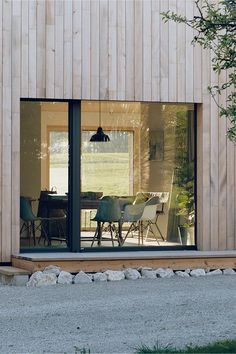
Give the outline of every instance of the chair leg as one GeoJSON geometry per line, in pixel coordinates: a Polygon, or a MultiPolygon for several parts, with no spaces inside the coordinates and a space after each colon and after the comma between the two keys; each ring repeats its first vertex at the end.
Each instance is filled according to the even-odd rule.
{"type": "Polygon", "coordinates": [[[158,225],[156,223],[156,227],[163,241],[165,241],[165,239],[158,225]]]}
{"type": "Polygon", "coordinates": [[[159,246],[160,244],[158,238],[158,236],[157,236],[152,228],[152,225],[158,226],[150,220],[151,221],[148,221],[147,227],[147,231],[145,236],[145,240],[143,241],[146,241],[148,236],[148,233],[151,232],[155,238],[159,246]]]}
{"type": "Polygon", "coordinates": [[[36,244],[36,240],[35,229],[35,225],[34,221],[31,222],[32,232],[33,237],[34,247],[36,244]]]}
{"type": "Polygon", "coordinates": [[[112,225],[113,224],[109,223],[110,227],[110,231],[111,237],[112,245],[114,248],[114,243],[113,234],[113,230],[112,225]]]}
{"type": "Polygon", "coordinates": [[[143,221],[141,221],[141,238],[142,246],[144,244],[144,240],[143,233],[144,229],[143,225],[143,221]]]}
{"type": "Polygon", "coordinates": [[[135,223],[134,222],[132,223],[131,224],[122,242],[122,246],[123,245],[127,238],[129,234],[132,230],[133,226],[134,228],[135,223]]]}
{"type": "Polygon", "coordinates": [[[26,230],[27,228],[27,226],[26,226],[25,222],[23,222],[20,230],[20,236],[23,231],[25,226],[26,230]]]}
{"type": "Polygon", "coordinates": [[[140,241],[142,230],[142,223],[140,220],[138,223],[138,245],[140,245],[140,241]]]}
{"type": "Polygon", "coordinates": [[[123,243],[122,234],[122,223],[120,220],[118,223],[118,244],[120,247],[123,243]]]}
{"type": "Polygon", "coordinates": [[[92,241],[91,246],[92,248],[93,246],[93,245],[95,241],[96,237],[97,239],[98,231],[98,224],[97,227],[92,241]]]}
{"type": "Polygon", "coordinates": [[[103,222],[101,226],[101,222],[98,222],[98,227],[97,236],[98,242],[98,246],[101,246],[102,236],[102,232],[104,224],[103,222]]]}
{"type": "Polygon", "coordinates": [[[163,241],[165,241],[165,239],[157,223],[158,219],[158,215],[159,216],[158,214],[155,221],[155,225],[163,241]]]}
{"type": "Polygon", "coordinates": [[[46,237],[47,239],[47,234],[44,227],[42,223],[42,221],[41,221],[39,226],[37,228],[40,232],[40,236],[38,241],[38,245],[40,244],[42,237],[44,240],[44,244],[45,246],[46,237]]]}
{"type": "Polygon", "coordinates": [[[147,230],[146,231],[145,240],[143,241],[146,241],[150,230],[150,225],[148,222],[147,230]]]}

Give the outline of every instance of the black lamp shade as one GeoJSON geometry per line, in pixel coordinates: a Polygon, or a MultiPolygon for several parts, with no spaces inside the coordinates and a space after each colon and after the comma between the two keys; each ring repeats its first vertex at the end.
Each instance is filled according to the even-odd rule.
{"type": "Polygon", "coordinates": [[[90,138],[90,142],[109,142],[110,140],[109,136],[104,133],[102,127],[98,127],[97,132],[90,138]]]}

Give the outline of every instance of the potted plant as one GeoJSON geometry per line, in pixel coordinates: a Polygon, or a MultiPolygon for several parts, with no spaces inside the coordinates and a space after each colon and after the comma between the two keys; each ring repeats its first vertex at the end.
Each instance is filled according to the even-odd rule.
{"type": "Polygon", "coordinates": [[[194,245],[194,234],[195,212],[194,189],[194,166],[193,162],[183,164],[179,172],[178,185],[178,192],[176,198],[176,202],[177,214],[175,215],[179,216],[179,227],[182,244],[194,245]]]}

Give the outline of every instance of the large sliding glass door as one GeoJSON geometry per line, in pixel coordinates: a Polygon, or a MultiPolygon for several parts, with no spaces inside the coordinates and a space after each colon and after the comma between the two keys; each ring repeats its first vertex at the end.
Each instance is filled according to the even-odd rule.
{"type": "Polygon", "coordinates": [[[196,177],[195,114],[193,104],[167,104],[138,102],[86,101],[72,101],[67,102],[37,101],[21,101],[21,145],[20,216],[21,222],[20,239],[21,249],[88,251],[111,249],[132,249],[192,248],[196,246],[195,234],[196,214],[195,181],[196,177]]]}

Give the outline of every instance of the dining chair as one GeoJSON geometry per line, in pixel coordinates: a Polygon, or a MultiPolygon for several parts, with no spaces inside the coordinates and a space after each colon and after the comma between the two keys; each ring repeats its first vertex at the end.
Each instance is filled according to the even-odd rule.
{"type": "Polygon", "coordinates": [[[169,200],[169,192],[155,192],[151,194],[159,197],[159,204],[156,211],[156,216],[152,223],[156,228],[161,237],[162,241],[166,241],[162,232],[158,224],[159,218],[161,215],[165,215],[165,208],[169,200]]]}
{"type": "Polygon", "coordinates": [[[104,196],[99,203],[96,215],[92,220],[97,222],[97,227],[92,241],[91,248],[94,244],[95,240],[97,240],[98,246],[101,246],[101,242],[104,240],[111,240],[113,248],[114,246],[114,240],[118,241],[118,245],[121,245],[122,242],[121,237],[121,211],[120,204],[118,198],[108,196],[104,196]],[[107,231],[110,235],[110,239],[102,238],[102,233],[107,231]],[[118,228],[116,227],[115,223],[118,223],[118,228]],[[115,239],[113,236],[115,233],[115,239]]]}
{"type": "MultiPolygon", "coordinates": [[[[28,234],[29,238],[29,244],[32,236],[33,240],[34,246],[36,245],[36,232],[38,231],[40,232],[40,236],[38,242],[38,244],[43,237],[45,243],[47,240],[49,247],[51,244],[52,237],[48,234],[47,230],[46,226],[45,228],[46,223],[57,222],[63,218],[59,217],[50,217],[50,218],[35,216],[32,210],[30,202],[28,198],[23,196],[20,196],[20,218],[22,219],[23,223],[20,230],[20,235],[22,235],[25,230],[28,234]]],[[[65,219],[64,216],[63,219],[65,219]]]]}
{"type": "MultiPolygon", "coordinates": [[[[143,245],[144,239],[144,231],[146,231],[145,240],[146,241],[150,231],[155,238],[158,244],[160,244],[157,236],[152,227],[155,223],[156,226],[157,209],[160,204],[160,198],[157,196],[153,196],[155,197],[151,197],[145,204],[144,208],[143,213],[139,221],[140,225],[140,237],[143,245]]],[[[139,241],[140,243],[140,238],[139,241]]]]}
{"type": "MultiPolygon", "coordinates": [[[[150,230],[153,234],[153,231],[151,225],[156,217],[156,212],[158,204],[160,204],[159,197],[152,197],[145,202],[133,205],[126,205],[122,219],[122,223],[130,223],[129,228],[123,240],[123,245],[130,233],[138,231],[138,245],[141,241],[143,245],[143,234],[146,229],[146,237],[150,230]]],[[[155,235],[157,241],[159,245],[159,242],[155,235]]]]}
{"type": "Polygon", "coordinates": [[[38,201],[38,206],[37,217],[41,218],[41,222],[47,234],[47,238],[45,238],[45,233],[41,233],[41,238],[40,236],[39,243],[43,237],[44,241],[48,241],[50,244],[52,240],[57,241],[63,242],[67,242],[67,236],[68,232],[67,223],[67,219],[68,197],[66,196],[59,195],[54,191],[41,191],[38,201]]]}
{"type": "Polygon", "coordinates": [[[36,245],[36,231],[40,229],[41,233],[44,232],[46,236],[46,234],[45,230],[42,224],[42,219],[39,217],[37,217],[33,214],[30,202],[28,198],[21,196],[20,197],[20,218],[21,218],[23,222],[20,231],[20,235],[21,235],[26,231],[28,234],[29,240],[29,244],[32,236],[33,240],[34,246],[36,245]],[[36,222],[39,222],[37,226],[36,222]]]}

